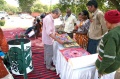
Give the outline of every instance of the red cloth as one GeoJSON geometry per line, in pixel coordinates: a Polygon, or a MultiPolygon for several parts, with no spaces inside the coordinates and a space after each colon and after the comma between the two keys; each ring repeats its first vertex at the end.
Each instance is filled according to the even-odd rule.
{"type": "Polygon", "coordinates": [[[105,15],[105,20],[109,22],[110,23],[119,23],[120,21],[120,12],[117,10],[110,10],[106,12],[105,15]]]}
{"type": "Polygon", "coordinates": [[[7,53],[9,49],[6,39],[4,36],[2,29],[0,27],[0,49],[5,53],[7,53]]]}
{"type": "Polygon", "coordinates": [[[60,50],[60,51],[67,61],[68,61],[69,58],[81,57],[82,56],[89,55],[91,54],[82,48],[67,48],[60,50]]]}

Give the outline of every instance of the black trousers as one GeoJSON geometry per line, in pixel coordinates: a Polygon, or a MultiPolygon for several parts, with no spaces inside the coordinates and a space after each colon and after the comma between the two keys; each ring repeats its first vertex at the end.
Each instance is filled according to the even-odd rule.
{"type": "Polygon", "coordinates": [[[99,43],[100,39],[97,40],[91,39],[89,37],[88,41],[88,45],[87,50],[90,54],[94,54],[97,53],[97,47],[99,43]]]}
{"type": "Polygon", "coordinates": [[[73,39],[73,33],[67,33],[70,37],[71,38],[73,39]]]}

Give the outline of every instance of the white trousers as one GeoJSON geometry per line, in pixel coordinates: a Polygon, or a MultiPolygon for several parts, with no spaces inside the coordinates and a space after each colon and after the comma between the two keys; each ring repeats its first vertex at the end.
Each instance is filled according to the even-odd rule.
{"type": "Polygon", "coordinates": [[[98,70],[96,68],[96,71],[94,79],[114,79],[116,71],[112,72],[113,73],[106,74],[102,76],[100,77],[102,78],[98,78],[98,70]]]}

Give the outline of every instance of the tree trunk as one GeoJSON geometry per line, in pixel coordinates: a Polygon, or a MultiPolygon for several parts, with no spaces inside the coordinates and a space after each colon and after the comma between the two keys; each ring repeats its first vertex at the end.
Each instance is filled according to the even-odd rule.
{"type": "Polygon", "coordinates": [[[120,6],[118,4],[117,9],[120,13],[120,6]]]}

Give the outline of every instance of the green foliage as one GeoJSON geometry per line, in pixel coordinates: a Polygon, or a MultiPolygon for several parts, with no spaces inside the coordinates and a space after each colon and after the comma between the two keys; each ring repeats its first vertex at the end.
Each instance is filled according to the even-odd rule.
{"type": "Polygon", "coordinates": [[[115,5],[114,7],[113,5],[110,1],[106,0],[97,0],[99,9],[100,9],[104,12],[105,12],[110,9],[115,9],[115,5]]]}
{"type": "Polygon", "coordinates": [[[120,0],[109,0],[108,2],[109,6],[111,3],[112,7],[114,7],[118,10],[120,11],[120,0]]]}
{"type": "Polygon", "coordinates": [[[16,7],[12,6],[8,4],[3,0],[0,0],[0,11],[7,11],[5,12],[13,14],[19,11],[20,10],[16,7]]]}
{"type": "Polygon", "coordinates": [[[4,8],[5,11],[9,13],[7,14],[14,14],[20,11],[19,8],[6,4],[4,8]]]}
{"type": "MultiPolygon", "coordinates": [[[[83,10],[87,9],[86,6],[86,2],[87,4],[88,0],[60,0],[60,3],[55,5],[54,5],[52,9],[59,8],[60,8],[60,10],[64,13],[65,13],[67,8],[71,8],[72,12],[76,14],[76,15],[83,10]]],[[[120,0],[95,0],[99,3],[98,4],[99,9],[100,9],[104,12],[108,11],[106,10],[114,9],[118,9],[120,12],[120,0]]]]}
{"type": "Polygon", "coordinates": [[[120,0],[96,0],[98,3],[100,9],[104,12],[108,10],[114,9],[118,9],[120,12],[120,0]]]}
{"type": "Polygon", "coordinates": [[[42,13],[43,12],[48,12],[48,6],[47,5],[43,5],[39,3],[34,4],[31,8],[31,12],[38,12],[42,13]]]}
{"type": "Polygon", "coordinates": [[[4,0],[0,0],[0,10],[4,10],[4,7],[6,3],[4,0]]]}
{"type": "Polygon", "coordinates": [[[0,20],[0,26],[4,26],[5,24],[5,20],[0,20]]]}
{"type": "MultiPolygon", "coordinates": [[[[19,8],[14,7],[9,5],[4,1],[6,0],[0,0],[0,11],[4,11],[3,10],[11,14],[21,12],[30,12],[28,13],[35,12],[48,12],[56,8],[60,8],[60,9],[64,15],[65,12],[66,14],[66,9],[69,8],[71,8],[72,12],[76,14],[76,15],[83,10],[86,9],[86,4],[88,0],[60,0],[60,3],[55,5],[54,5],[48,7],[47,5],[43,5],[39,3],[39,0],[18,0],[19,6],[19,8]]],[[[100,9],[104,12],[111,9],[118,9],[120,12],[120,0],[95,0],[98,2],[99,8],[100,9]]]]}
{"type": "Polygon", "coordinates": [[[67,8],[70,8],[71,9],[73,13],[77,15],[79,13],[83,10],[87,8],[86,7],[87,0],[80,0],[76,2],[71,0],[60,0],[60,4],[54,5],[52,9],[54,9],[58,7],[58,9],[59,7],[63,14],[64,13],[65,13],[67,8]]]}
{"type": "Polygon", "coordinates": [[[19,6],[21,8],[22,12],[26,12],[30,13],[32,11],[30,10],[36,0],[18,0],[19,6]]]}

